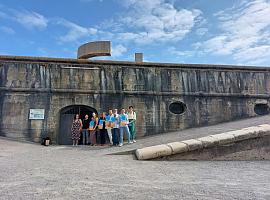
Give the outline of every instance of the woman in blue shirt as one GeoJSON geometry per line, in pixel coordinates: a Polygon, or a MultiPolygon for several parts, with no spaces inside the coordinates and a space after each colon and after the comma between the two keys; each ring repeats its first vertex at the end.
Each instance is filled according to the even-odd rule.
{"type": "Polygon", "coordinates": [[[120,147],[123,146],[123,133],[125,130],[126,135],[127,133],[128,144],[132,143],[130,141],[130,132],[128,126],[128,116],[125,112],[125,110],[126,109],[122,108],[120,116],[119,115],[120,123],[119,127],[120,129],[120,141],[119,145],[120,147]]]}

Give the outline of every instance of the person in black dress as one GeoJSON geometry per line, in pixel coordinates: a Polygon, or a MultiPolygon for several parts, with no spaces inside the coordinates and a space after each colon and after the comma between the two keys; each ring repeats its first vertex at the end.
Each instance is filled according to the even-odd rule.
{"type": "Polygon", "coordinates": [[[102,146],[106,143],[106,139],[107,131],[105,124],[106,117],[106,113],[104,112],[103,112],[101,117],[99,118],[98,125],[99,130],[100,134],[100,142],[102,146]]]}

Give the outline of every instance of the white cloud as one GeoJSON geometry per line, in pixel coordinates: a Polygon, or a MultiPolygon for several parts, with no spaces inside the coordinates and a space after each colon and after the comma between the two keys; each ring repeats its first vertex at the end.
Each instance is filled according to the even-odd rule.
{"type": "MultiPolygon", "coordinates": [[[[200,22],[201,11],[196,9],[186,10],[188,9],[179,9],[175,7],[172,1],[171,2],[163,0],[126,0],[118,2],[125,6],[126,12],[122,12],[114,18],[105,21],[98,26],[94,27],[85,27],[68,21],[63,19],[56,23],[63,26],[68,29],[67,33],[59,38],[60,42],[69,42],[80,41],[82,38],[89,37],[89,40],[97,39],[98,40],[111,40],[116,43],[121,44],[133,43],[138,44],[151,44],[163,42],[174,42],[182,40],[195,26],[196,24],[200,22]]],[[[126,48],[117,48],[122,51],[126,48]]]]}
{"type": "Polygon", "coordinates": [[[250,62],[257,63],[258,59],[261,62],[268,58],[269,61],[270,53],[270,45],[261,45],[256,47],[244,49],[240,52],[239,52],[234,56],[236,60],[241,60],[243,62],[247,61],[250,62]]]}
{"type": "Polygon", "coordinates": [[[49,21],[47,18],[40,14],[36,12],[32,11],[25,10],[21,10],[11,9],[4,6],[0,7],[1,10],[2,8],[2,11],[0,11],[0,18],[15,21],[20,24],[26,28],[31,29],[37,28],[38,29],[43,29],[47,28],[49,21]]]}
{"type": "MultiPolygon", "coordinates": [[[[235,60],[239,62],[254,63],[259,63],[254,60],[262,61],[266,61],[269,54],[266,50],[270,48],[270,43],[269,39],[270,35],[270,2],[266,0],[255,0],[251,1],[243,1],[239,4],[230,9],[216,13],[216,18],[217,16],[220,22],[220,26],[222,33],[200,44],[199,48],[208,53],[219,55],[232,55],[235,60]]],[[[268,62],[270,59],[268,57],[268,62]]]]}
{"type": "Polygon", "coordinates": [[[25,27],[30,29],[34,28],[43,29],[47,27],[48,23],[48,19],[47,19],[42,15],[36,12],[30,11],[23,10],[25,11],[12,10],[12,11],[14,15],[12,18],[19,23],[25,27]]]}
{"type": "Polygon", "coordinates": [[[196,34],[199,36],[202,36],[206,34],[208,32],[208,28],[199,28],[196,30],[196,34]]]}
{"type": "Polygon", "coordinates": [[[119,22],[130,30],[118,34],[119,38],[123,37],[127,40],[131,40],[137,43],[141,43],[166,42],[173,42],[182,40],[192,29],[199,20],[202,13],[200,10],[194,9],[189,10],[185,9],[178,9],[174,6],[173,2],[169,2],[164,0],[154,0],[156,1],[148,0],[125,0],[122,4],[128,8],[127,13],[119,18],[119,22]]]}
{"type": "Polygon", "coordinates": [[[196,53],[193,51],[182,51],[178,50],[174,47],[169,47],[168,50],[169,53],[178,57],[184,58],[185,57],[190,57],[194,55],[196,53]]]}
{"type": "Polygon", "coordinates": [[[4,33],[12,35],[16,33],[15,32],[12,28],[4,26],[1,26],[0,29],[0,31],[4,32],[4,33]]]}
{"type": "Polygon", "coordinates": [[[93,28],[88,28],[80,26],[74,23],[64,19],[59,19],[57,22],[57,24],[61,25],[67,28],[68,30],[68,32],[64,35],[59,38],[60,42],[73,42],[78,40],[84,37],[90,36],[95,34],[99,31],[97,29],[93,28]]]}
{"type": "Polygon", "coordinates": [[[124,46],[120,44],[118,45],[117,45],[114,47],[113,45],[112,50],[112,57],[118,57],[122,56],[126,51],[127,53],[127,48],[124,46]]]}

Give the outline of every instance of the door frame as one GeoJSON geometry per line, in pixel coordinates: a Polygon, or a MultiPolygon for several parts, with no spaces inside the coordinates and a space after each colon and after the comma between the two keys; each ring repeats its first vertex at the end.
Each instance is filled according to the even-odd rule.
{"type": "MultiPolygon", "coordinates": [[[[78,108],[79,109],[79,113],[71,113],[75,115],[75,114],[79,114],[82,120],[84,116],[81,116],[81,111],[86,110],[88,110],[90,112],[95,112],[97,115],[98,117],[98,113],[96,109],[90,106],[81,104],[76,104],[74,105],[69,105],[64,107],[59,110],[59,114],[58,125],[59,123],[58,129],[58,133],[56,138],[57,140],[57,144],[59,144],[59,136],[60,138],[62,134],[61,133],[61,118],[64,113],[65,115],[65,112],[67,112],[72,109],[78,108]]],[[[89,118],[91,117],[90,115],[89,118]]]]}

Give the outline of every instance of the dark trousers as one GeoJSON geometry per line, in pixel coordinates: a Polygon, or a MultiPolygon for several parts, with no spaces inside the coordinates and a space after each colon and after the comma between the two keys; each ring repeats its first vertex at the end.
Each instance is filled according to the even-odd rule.
{"type": "Polygon", "coordinates": [[[98,132],[100,132],[100,142],[101,144],[105,144],[106,143],[106,139],[107,131],[106,129],[102,129],[98,132]]]}
{"type": "Polygon", "coordinates": [[[82,143],[83,145],[87,145],[89,142],[89,134],[88,129],[82,129],[82,143]]]}
{"type": "Polygon", "coordinates": [[[118,145],[119,143],[119,129],[117,128],[113,128],[112,131],[112,137],[113,145],[118,145]]]}

